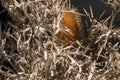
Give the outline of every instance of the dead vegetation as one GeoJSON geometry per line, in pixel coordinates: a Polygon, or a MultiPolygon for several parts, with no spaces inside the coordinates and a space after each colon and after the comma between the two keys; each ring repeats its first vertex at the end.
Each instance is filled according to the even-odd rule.
{"type": "Polygon", "coordinates": [[[90,25],[88,30],[86,30],[89,34],[87,38],[80,40],[82,41],[77,41],[67,46],[57,46],[55,42],[55,35],[58,31],[60,28],[60,21],[62,18],[62,12],[67,5],[71,9],[73,9],[70,4],[69,1],[65,0],[1,0],[0,2],[3,8],[1,10],[0,14],[5,14],[9,17],[5,18],[1,16],[0,25],[1,25],[0,32],[0,80],[119,80],[120,78],[120,22],[115,22],[115,20],[116,14],[120,12],[120,4],[119,0],[104,0],[104,1],[106,5],[110,5],[112,9],[113,10],[111,15],[107,18],[101,19],[102,16],[104,16],[104,12],[101,14],[99,19],[95,19],[92,11],[92,7],[90,7],[90,12],[86,11],[84,8],[85,14],[83,15],[88,17],[91,25],[90,25]]]}

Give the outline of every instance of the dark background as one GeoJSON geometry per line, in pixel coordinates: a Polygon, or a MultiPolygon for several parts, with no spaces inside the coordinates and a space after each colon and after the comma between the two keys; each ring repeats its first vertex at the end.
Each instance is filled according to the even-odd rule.
{"type": "MultiPolygon", "coordinates": [[[[96,18],[98,18],[103,11],[106,10],[105,17],[106,15],[106,17],[111,15],[111,13],[112,9],[111,9],[110,5],[106,5],[105,3],[100,0],[71,0],[72,5],[80,11],[78,12],[84,13],[83,8],[85,8],[89,13],[90,9],[90,5],[92,7],[95,19],[96,18]]],[[[120,20],[120,13],[116,15],[118,16],[115,18],[120,20]]]]}

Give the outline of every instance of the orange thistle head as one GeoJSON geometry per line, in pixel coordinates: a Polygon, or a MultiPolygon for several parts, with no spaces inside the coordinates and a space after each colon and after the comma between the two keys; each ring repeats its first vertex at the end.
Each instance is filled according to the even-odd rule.
{"type": "Polygon", "coordinates": [[[70,10],[62,12],[63,16],[63,17],[60,23],[61,23],[61,26],[59,27],[63,28],[56,34],[57,38],[57,43],[60,43],[61,45],[61,43],[65,45],[67,44],[71,44],[70,43],[75,41],[76,40],[80,40],[82,38],[83,32],[83,26],[81,21],[80,18],[81,17],[80,14],[76,13],[77,12],[69,11],[70,10]]]}

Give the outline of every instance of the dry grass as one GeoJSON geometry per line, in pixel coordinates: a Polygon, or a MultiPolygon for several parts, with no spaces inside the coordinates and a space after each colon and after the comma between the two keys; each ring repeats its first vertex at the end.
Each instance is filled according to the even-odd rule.
{"type": "MultiPolygon", "coordinates": [[[[55,42],[55,35],[58,31],[60,28],[60,21],[62,18],[62,12],[65,8],[67,6],[74,11],[75,11],[67,0],[12,0],[3,0],[2,2],[1,0],[2,6],[3,6],[7,9],[10,17],[11,17],[7,22],[4,29],[0,28],[1,31],[0,36],[0,80],[119,80],[120,78],[120,26],[114,22],[116,14],[120,11],[120,6],[119,0],[114,0],[113,2],[107,1],[104,0],[106,4],[106,5],[110,5],[113,10],[112,14],[106,19],[101,19],[102,15],[104,15],[104,13],[100,15],[100,19],[95,19],[92,10],[91,6],[90,8],[90,12],[87,12],[84,8],[85,14],[84,15],[88,17],[91,25],[89,29],[87,30],[89,34],[88,38],[84,39],[80,41],[77,41],[70,45],[66,46],[57,46],[55,42]],[[84,40],[88,40],[85,43],[84,47],[83,48],[84,40]]],[[[1,18],[0,22],[1,26],[4,23],[1,18]]]]}

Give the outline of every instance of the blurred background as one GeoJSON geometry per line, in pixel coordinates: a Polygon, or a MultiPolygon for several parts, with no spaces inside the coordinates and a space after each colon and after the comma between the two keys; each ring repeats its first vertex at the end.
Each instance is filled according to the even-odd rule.
{"type": "MultiPolygon", "coordinates": [[[[79,12],[84,13],[83,7],[84,8],[89,12],[90,10],[90,5],[92,7],[93,11],[94,17],[97,18],[101,15],[104,10],[106,11],[105,15],[103,16],[106,17],[110,16],[112,10],[110,6],[111,5],[107,5],[101,0],[71,0],[72,5],[74,5],[76,9],[77,7],[79,11],[79,12]]],[[[118,13],[116,19],[116,20],[120,20],[120,13],[118,13]]]]}

